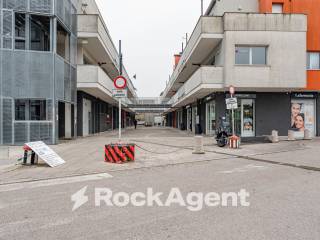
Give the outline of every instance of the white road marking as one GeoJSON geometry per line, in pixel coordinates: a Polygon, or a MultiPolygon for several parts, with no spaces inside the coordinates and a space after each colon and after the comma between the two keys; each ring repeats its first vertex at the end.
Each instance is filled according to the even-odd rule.
{"type": "Polygon", "coordinates": [[[41,187],[53,186],[66,184],[82,182],[88,181],[92,181],[110,178],[114,177],[113,176],[107,173],[104,173],[100,174],[94,174],[90,175],[78,176],[62,178],[43,180],[31,182],[19,183],[17,183],[5,185],[0,186],[0,192],[17,191],[15,190],[26,189],[31,189],[41,187]]]}
{"type": "Polygon", "coordinates": [[[250,164],[251,165],[247,165],[243,167],[231,169],[232,170],[222,171],[218,172],[220,173],[227,174],[238,173],[242,173],[247,172],[251,170],[257,169],[258,170],[263,170],[267,169],[267,167],[258,165],[254,165],[250,164]]]}

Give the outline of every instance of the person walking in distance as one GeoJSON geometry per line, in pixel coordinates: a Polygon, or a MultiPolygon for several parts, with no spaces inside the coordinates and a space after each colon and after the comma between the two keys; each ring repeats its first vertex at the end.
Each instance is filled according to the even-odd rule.
{"type": "Polygon", "coordinates": [[[137,128],[137,120],[135,118],[134,122],[134,126],[136,130],[137,128]]]}

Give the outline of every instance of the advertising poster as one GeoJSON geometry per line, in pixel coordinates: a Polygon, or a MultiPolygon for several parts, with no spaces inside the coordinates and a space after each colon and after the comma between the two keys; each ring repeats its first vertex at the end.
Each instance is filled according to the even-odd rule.
{"type": "Polygon", "coordinates": [[[293,100],[291,104],[291,129],[292,129],[297,132],[304,132],[307,128],[314,136],[315,132],[315,104],[313,100],[293,100]]]}

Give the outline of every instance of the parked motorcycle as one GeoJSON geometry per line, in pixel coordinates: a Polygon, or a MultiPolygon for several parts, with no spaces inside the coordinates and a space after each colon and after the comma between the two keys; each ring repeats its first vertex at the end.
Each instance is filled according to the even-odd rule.
{"type": "Polygon", "coordinates": [[[228,143],[228,139],[230,135],[231,137],[230,130],[230,125],[229,121],[226,120],[226,117],[221,117],[219,126],[217,130],[216,137],[217,145],[220,147],[225,147],[228,143]]]}

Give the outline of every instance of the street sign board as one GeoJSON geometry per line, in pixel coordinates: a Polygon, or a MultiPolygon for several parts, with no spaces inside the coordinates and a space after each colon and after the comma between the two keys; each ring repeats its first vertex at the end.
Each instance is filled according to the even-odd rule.
{"type": "Polygon", "coordinates": [[[48,146],[43,142],[41,141],[37,141],[39,142],[31,142],[24,144],[27,146],[31,148],[38,156],[40,158],[45,162],[51,167],[56,167],[61,165],[65,163],[65,161],[59,156],[48,146]]]}
{"type": "Polygon", "coordinates": [[[227,104],[227,110],[237,109],[238,108],[238,104],[236,103],[234,104],[227,104]]]}
{"type": "Polygon", "coordinates": [[[127,90],[125,89],[113,89],[113,90],[112,94],[114,98],[127,98],[127,90]]]}
{"type": "Polygon", "coordinates": [[[125,89],[127,86],[127,82],[126,78],[122,76],[118,76],[118,77],[114,79],[114,84],[115,88],[120,89],[125,89]]]}
{"type": "Polygon", "coordinates": [[[228,110],[237,109],[238,107],[238,105],[237,98],[227,98],[226,101],[227,108],[228,110]]]}
{"type": "Polygon", "coordinates": [[[226,101],[227,106],[229,104],[237,104],[237,98],[227,98],[226,101]]]}

